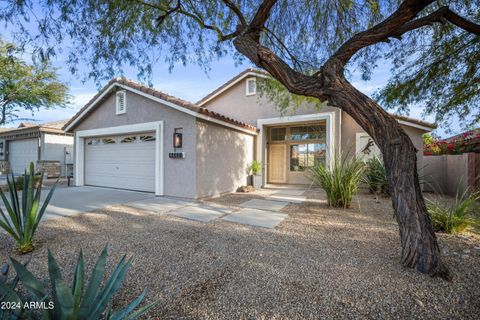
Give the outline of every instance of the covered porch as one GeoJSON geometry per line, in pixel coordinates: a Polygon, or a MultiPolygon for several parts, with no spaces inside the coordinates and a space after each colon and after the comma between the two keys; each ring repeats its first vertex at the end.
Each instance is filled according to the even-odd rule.
{"type": "Polygon", "coordinates": [[[321,163],[329,163],[333,153],[336,137],[334,129],[335,128],[336,112],[332,112],[286,117],[263,119],[257,120],[257,127],[261,129],[256,142],[256,160],[262,163],[262,186],[273,185],[310,185],[308,173],[311,168],[321,163]]]}

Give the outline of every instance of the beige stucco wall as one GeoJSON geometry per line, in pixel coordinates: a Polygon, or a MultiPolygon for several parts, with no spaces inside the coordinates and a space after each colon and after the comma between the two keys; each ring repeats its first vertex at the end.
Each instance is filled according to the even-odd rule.
{"type": "Polygon", "coordinates": [[[469,170],[475,170],[475,168],[469,166],[469,157],[472,154],[461,154],[457,155],[449,155],[427,156],[424,157],[424,179],[426,183],[424,190],[440,193],[444,193],[451,196],[456,196],[457,192],[461,194],[469,187],[469,170]]]}
{"type": "MultiPolygon", "coordinates": [[[[342,112],[341,129],[341,144],[342,152],[348,152],[354,155],[356,148],[356,133],[360,133],[365,132],[355,121],[354,119],[344,112],[342,112]]],[[[422,177],[423,159],[423,140],[422,136],[425,132],[425,131],[415,128],[409,126],[401,125],[401,126],[405,131],[412,141],[417,150],[417,165],[419,173],[422,177]]]]}
{"type": "Polygon", "coordinates": [[[85,119],[78,126],[75,131],[119,126],[140,123],[152,122],[164,120],[164,153],[163,157],[164,163],[164,195],[171,196],[193,198],[196,196],[196,130],[195,117],[161,104],[154,101],[131,92],[127,90],[127,113],[119,115],[115,115],[115,95],[111,95],[100,105],[85,119]],[[167,154],[173,151],[173,133],[175,128],[182,128],[183,138],[183,148],[178,150],[186,153],[186,159],[170,159],[167,154]]]}
{"type": "MultiPolygon", "coordinates": [[[[205,104],[204,107],[231,117],[235,119],[252,125],[257,127],[257,119],[264,119],[280,117],[283,115],[276,106],[274,102],[270,101],[266,96],[260,97],[259,94],[248,96],[246,94],[246,78],[239,82],[224,92],[205,104]]],[[[303,115],[333,111],[338,113],[339,109],[325,105],[318,107],[312,103],[305,103],[298,107],[287,112],[282,116],[303,115]]]]}
{"type": "MultiPolygon", "coordinates": [[[[334,117],[332,125],[334,134],[333,139],[334,148],[341,147],[342,152],[346,152],[355,153],[356,133],[365,132],[349,115],[337,108],[325,105],[319,108],[313,104],[305,103],[297,109],[288,111],[283,115],[273,102],[264,97],[258,95],[246,96],[246,79],[243,79],[233,86],[204,105],[210,109],[226,115],[238,120],[257,126],[257,120],[291,116],[294,115],[303,115],[333,111],[334,117]]],[[[401,125],[412,140],[413,143],[418,150],[417,157],[417,164],[420,176],[422,175],[423,161],[423,144],[422,135],[426,132],[409,126],[401,125]]],[[[304,176],[294,172],[294,174],[288,174],[289,179],[289,183],[306,183],[309,181],[304,176]]],[[[264,141],[259,141],[262,145],[263,159],[266,159],[267,145],[264,137],[264,141]]],[[[260,129],[265,134],[268,128],[265,126],[260,129]]]]}
{"type": "Polygon", "coordinates": [[[219,125],[205,122],[201,120],[197,120],[196,125],[197,134],[196,157],[196,169],[197,173],[196,186],[198,198],[216,196],[223,193],[235,191],[238,187],[247,183],[247,167],[253,159],[254,149],[254,136],[241,132],[229,129],[219,125]]]}

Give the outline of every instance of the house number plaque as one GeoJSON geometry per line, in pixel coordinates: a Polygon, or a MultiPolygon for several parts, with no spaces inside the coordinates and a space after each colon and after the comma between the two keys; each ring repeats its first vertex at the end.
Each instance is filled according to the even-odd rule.
{"type": "Polygon", "coordinates": [[[184,159],[185,157],[185,152],[170,152],[169,154],[169,158],[176,159],[184,159]]]}

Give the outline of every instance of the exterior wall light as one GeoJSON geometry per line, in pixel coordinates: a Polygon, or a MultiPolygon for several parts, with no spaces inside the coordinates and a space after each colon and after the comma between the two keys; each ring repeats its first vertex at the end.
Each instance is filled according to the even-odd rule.
{"type": "Polygon", "coordinates": [[[183,140],[182,134],[181,132],[177,132],[178,129],[175,129],[173,137],[173,146],[175,149],[180,148],[182,148],[183,140]]]}

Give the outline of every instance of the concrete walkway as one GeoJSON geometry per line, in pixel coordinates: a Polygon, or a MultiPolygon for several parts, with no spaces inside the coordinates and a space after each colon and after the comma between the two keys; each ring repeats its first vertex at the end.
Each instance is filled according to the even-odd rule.
{"type": "MultiPolygon", "coordinates": [[[[57,188],[54,193],[43,218],[45,220],[74,215],[89,211],[93,211],[104,207],[121,204],[133,201],[147,199],[156,197],[152,193],[138,192],[117,189],[94,187],[85,186],[79,187],[57,188]]],[[[49,189],[43,189],[41,197],[43,201],[49,193],[49,189]]],[[[0,200],[0,208],[5,211],[4,203],[0,200]]],[[[7,193],[8,201],[10,198],[7,193]]]]}
{"type": "MultiPolygon", "coordinates": [[[[290,190],[286,189],[278,190],[259,190],[266,199],[252,199],[240,204],[238,208],[228,208],[220,205],[200,203],[193,201],[168,197],[155,197],[152,193],[148,193],[106,188],[84,186],[85,187],[57,188],[43,218],[46,220],[88,212],[114,205],[123,205],[159,214],[167,214],[182,218],[203,222],[208,222],[218,219],[226,221],[268,228],[274,228],[289,216],[287,214],[278,212],[291,202],[301,202],[306,198],[302,196],[304,190],[290,190]]],[[[42,198],[45,199],[49,190],[42,190],[42,198]]],[[[4,204],[0,200],[0,208],[5,211],[4,204]]]]}
{"type": "Polygon", "coordinates": [[[274,228],[289,216],[288,214],[279,212],[287,205],[292,202],[296,203],[304,201],[306,197],[302,196],[305,190],[293,190],[284,189],[280,190],[261,190],[262,194],[265,195],[265,199],[252,199],[240,204],[238,208],[227,208],[222,206],[210,204],[206,204],[166,197],[159,197],[130,202],[124,205],[154,213],[172,215],[181,218],[203,222],[208,222],[219,219],[225,221],[255,226],[267,228],[274,228]]]}

